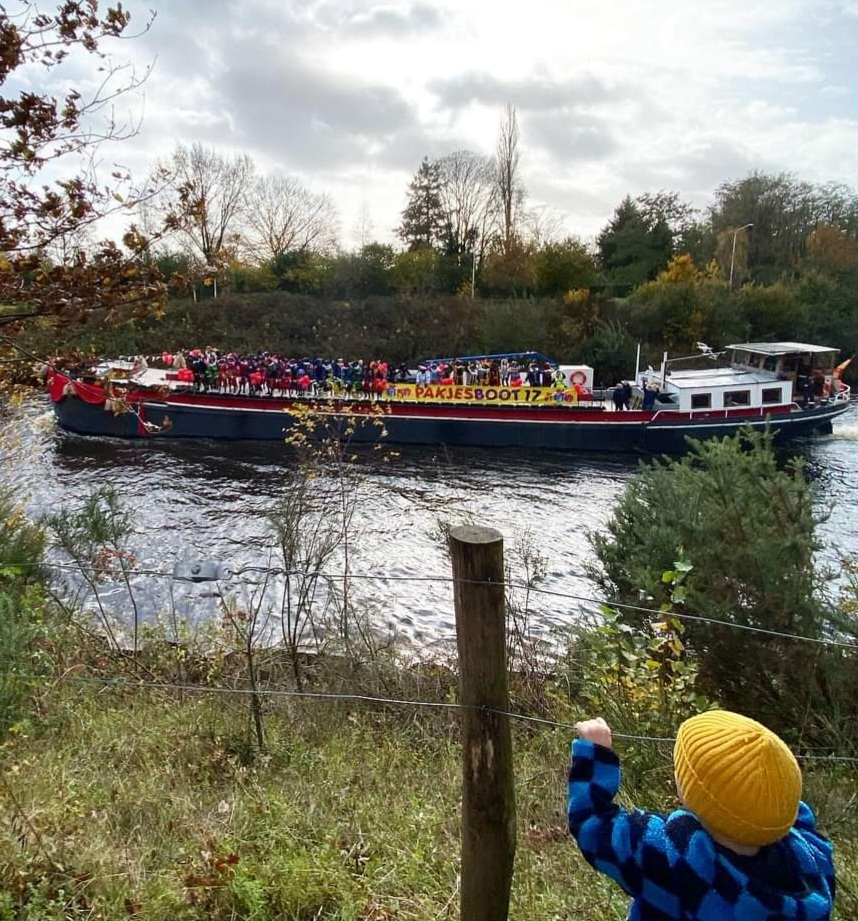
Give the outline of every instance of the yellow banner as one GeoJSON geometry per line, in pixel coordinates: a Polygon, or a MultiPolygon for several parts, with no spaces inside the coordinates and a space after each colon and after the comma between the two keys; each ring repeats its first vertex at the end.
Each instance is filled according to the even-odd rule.
{"type": "Polygon", "coordinates": [[[510,387],[501,387],[480,385],[406,384],[393,384],[386,389],[386,396],[392,399],[415,402],[438,402],[519,405],[578,403],[578,393],[573,389],[560,389],[528,386],[510,387]]]}

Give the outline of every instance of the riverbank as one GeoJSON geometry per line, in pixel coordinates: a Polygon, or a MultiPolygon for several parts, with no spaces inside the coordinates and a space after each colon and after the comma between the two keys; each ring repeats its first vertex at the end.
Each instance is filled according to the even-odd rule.
{"type": "MultiPolygon", "coordinates": [[[[460,759],[457,720],[450,712],[352,702],[265,699],[266,745],[261,752],[248,744],[248,705],[239,695],[182,693],[111,684],[104,673],[91,685],[80,669],[43,692],[38,718],[21,725],[0,753],[0,809],[0,917],[36,921],[51,918],[145,919],[149,921],[244,919],[414,919],[458,917],[460,759]]],[[[627,903],[616,887],[584,864],[565,828],[565,774],[569,730],[514,726],[518,840],[510,918],[624,919],[627,903]]],[[[856,786],[854,768],[831,765],[806,770],[804,795],[818,811],[821,824],[834,841],[842,885],[834,920],[854,919],[858,910],[858,824],[853,806],[856,786]]],[[[619,743],[625,771],[622,802],[667,809],[674,805],[669,745],[619,743]]],[[[573,719],[577,704],[555,700],[552,716],[573,719]]],[[[414,691],[413,681],[405,676],[395,691],[414,691]]],[[[426,674],[424,695],[434,683],[426,674]]]]}
{"type": "MultiPolygon", "coordinates": [[[[596,385],[613,385],[619,377],[631,375],[636,343],[629,334],[612,327],[618,311],[608,302],[579,318],[580,305],[566,304],[561,298],[476,300],[452,296],[380,296],[347,300],[279,292],[228,294],[213,300],[170,299],[162,314],[128,319],[118,324],[101,323],[96,315],[86,324],[58,331],[51,327],[29,326],[19,343],[38,356],[68,355],[77,350],[84,354],[110,357],[135,354],[160,355],[163,351],[208,346],[250,355],[264,350],[288,356],[387,360],[392,366],[446,356],[529,350],[541,351],[558,361],[592,364],[596,369],[596,385]]],[[[662,353],[653,351],[652,361],[660,361],[662,353]]]]}
{"type": "MultiPolygon", "coordinates": [[[[723,314],[700,312],[698,290],[675,279],[643,286],[628,298],[610,298],[603,292],[572,291],[557,297],[470,298],[461,296],[392,294],[354,297],[274,291],[240,293],[231,291],[215,299],[170,298],[161,313],[107,321],[96,312],[85,323],[57,328],[47,321],[27,327],[18,343],[39,356],[68,355],[76,351],[88,356],[146,355],[210,345],[222,350],[254,355],[263,350],[296,357],[383,359],[396,366],[444,356],[536,350],[564,363],[591,365],[595,370],[595,386],[610,386],[632,375],[637,344],[642,344],[641,367],[660,365],[665,348],[674,356],[695,353],[700,338],[719,348],[731,342],[777,338],[821,343],[844,350],[843,359],[854,352],[858,338],[854,320],[835,314],[824,321],[821,305],[809,305],[802,320],[787,303],[783,307],[788,326],[759,319],[769,316],[777,299],[793,297],[781,284],[773,287],[766,311],[755,300],[766,290],[749,286],[735,295],[735,303],[723,314]]],[[[843,374],[848,383],[858,383],[858,366],[854,361],[843,374]]]]}
{"type": "MultiPolygon", "coordinates": [[[[47,436],[44,451],[23,435],[9,446],[21,450],[7,485],[59,463],[58,491],[39,530],[8,500],[0,510],[0,778],[0,920],[144,918],[148,921],[294,918],[371,920],[457,917],[461,776],[455,660],[442,643],[423,643],[419,666],[400,642],[388,645],[366,626],[415,611],[431,587],[450,595],[450,570],[440,542],[407,514],[414,494],[426,495],[450,472],[426,456],[409,480],[369,470],[399,511],[376,519],[368,538],[356,516],[348,604],[342,592],[321,610],[293,607],[307,573],[298,573],[276,609],[265,604],[269,571],[250,568],[234,595],[200,583],[212,607],[206,616],[200,596],[179,598],[161,545],[158,560],[134,548],[146,510],[162,516],[158,540],[187,528],[209,546],[213,532],[221,532],[225,549],[240,542],[265,563],[263,523],[295,522],[296,504],[280,504],[300,486],[286,479],[282,460],[175,453],[167,446],[131,446],[47,436]],[[36,568],[48,535],[87,582],[72,602],[47,575],[58,570],[36,568]],[[137,603],[149,583],[168,585],[170,602],[145,618],[137,603]],[[207,508],[176,482],[182,465],[207,484],[214,504],[207,508]],[[326,654],[307,659],[295,630],[303,621],[324,641],[326,654]],[[427,547],[439,551],[432,578],[427,579],[427,547]],[[238,532],[239,522],[250,518],[256,541],[238,532]],[[119,596],[124,626],[106,606],[119,596]],[[396,603],[403,586],[416,593],[414,602],[396,603]],[[69,451],[77,474],[62,466],[63,450],[69,451]],[[267,485],[254,499],[251,486],[260,475],[267,485]],[[412,553],[403,553],[408,529],[414,530],[412,553]],[[128,505],[105,482],[124,486],[128,505]],[[165,477],[166,498],[150,476],[165,477]],[[360,556],[368,544],[379,556],[360,556]]],[[[458,470],[481,523],[494,522],[509,535],[510,559],[525,587],[507,600],[513,660],[510,711],[514,741],[518,836],[511,919],[624,918],[627,900],[583,863],[565,830],[564,779],[572,724],[585,715],[605,714],[616,731],[625,773],[621,803],[666,811],[676,804],[669,742],[683,718],[712,705],[696,681],[700,662],[676,622],[649,631],[605,616],[595,631],[569,616],[576,594],[534,591],[569,571],[557,548],[586,538],[569,539],[569,514],[584,521],[588,501],[607,515],[624,483],[613,479],[601,499],[588,495],[593,471],[570,490],[570,458],[555,458],[525,477],[525,459],[488,456],[475,472],[475,454],[458,470]],[[552,540],[537,498],[550,489],[559,531],[552,540]],[[555,645],[549,657],[538,639],[550,629],[555,645]],[[564,620],[546,620],[552,604],[563,605],[564,620]],[[513,472],[519,507],[508,505],[513,472]]],[[[781,732],[802,757],[804,794],[835,844],[841,886],[836,921],[858,917],[858,780],[854,739],[833,732],[822,702],[810,721],[783,716],[781,732]]],[[[312,477],[314,510],[329,524],[324,477],[312,477]]],[[[455,497],[433,506],[431,522],[463,511],[455,497]]],[[[432,612],[445,633],[454,608],[449,597],[432,612]]],[[[320,519],[310,518],[300,532],[317,534],[320,519]]],[[[49,411],[33,406],[34,422],[49,411]]]]}

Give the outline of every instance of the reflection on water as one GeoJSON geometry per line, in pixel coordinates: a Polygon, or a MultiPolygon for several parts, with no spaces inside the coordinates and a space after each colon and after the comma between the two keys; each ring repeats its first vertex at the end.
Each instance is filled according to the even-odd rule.
{"type": "MultiPolygon", "coordinates": [[[[589,597],[596,593],[586,569],[594,562],[586,534],[603,526],[639,461],[632,457],[482,449],[471,450],[409,447],[387,463],[371,452],[359,461],[367,471],[352,546],[352,570],[380,578],[359,581],[354,590],[381,610],[391,628],[420,642],[451,634],[454,622],[450,582],[406,581],[415,576],[449,579],[450,567],[438,533],[441,522],[468,519],[497,528],[505,535],[507,558],[517,567],[516,545],[526,538],[547,557],[545,588],[589,597]]],[[[38,514],[79,500],[100,484],[113,484],[133,512],[135,529],[132,545],[143,567],[169,571],[178,559],[215,559],[237,567],[269,564],[270,530],[266,516],[293,475],[295,456],[289,447],[273,444],[157,440],[142,442],[77,437],[57,432],[47,403],[37,399],[25,407],[21,417],[7,428],[6,480],[28,496],[28,511],[38,514]]],[[[822,535],[830,542],[825,559],[858,552],[858,474],[855,464],[858,404],[835,427],[834,436],[799,446],[820,489],[820,503],[833,509],[822,535]]],[[[169,609],[173,593],[181,611],[205,616],[217,607],[211,586],[183,586],[166,579],[140,576],[137,580],[142,609],[147,616],[169,609]]],[[[533,627],[543,633],[574,618],[581,607],[574,601],[535,595],[533,627]]]]}

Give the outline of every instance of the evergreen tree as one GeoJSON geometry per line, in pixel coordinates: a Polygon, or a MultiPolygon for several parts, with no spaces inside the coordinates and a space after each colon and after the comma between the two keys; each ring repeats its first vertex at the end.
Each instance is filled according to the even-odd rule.
{"type": "Polygon", "coordinates": [[[553,296],[562,295],[573,289],[591,287],[596,273],[593,259],[585,246],[579,240],[570,237],[564,240],[545,244],[535,253],[535,279],[537,294],[541,296],[553,296]]]}
{"type": "Polygon", "coordinates": [[[432,248],[438,250],[442,246],[447,228],[447,222],[442,203],[442,188],[440,164],[425,157],[409,186],[408,204],[402,213],[402,222],[397,232],[410,251],[432,248]]]}
{"type": "MultiPolygon", "coordinates": [[[[667,460],[643,468],[618,503],[604,533],[591,538],[602,569],[596,576],[607,597],[635,605],[645,596],[647,608],[679,601],[662,575],[682,561],[691,568],[683,582],[681,601],[689,612],[726,623],[818,638],[830,630],[823,604],[823,577],[816,567],[818,513],[812,488],[798,459],[779,466],[770,437],[749,432],[722,441],[692,442],[691,453],[679,460],[667,460]]],[[[700,660],[700,690],[767,722],[791,722],[805,707],[819,677],[816,658],[819,651],[810,644],[785,640],[775,635],[757,636],[751,644],[745,631],[704,621],[686,622],[685,643],[700,660]]]]}
{"type": "Polygon", "coordinates": [[[647,220],[640,207],[627,196],[616,209],[613,217],[597,239],[601,265],[609,282],[619,285],[633,287],[656,277],[661,270],[665,268],[672,254],[673,235],[669,225],[663,217],[657,217],[652,223],[647,220]]]}

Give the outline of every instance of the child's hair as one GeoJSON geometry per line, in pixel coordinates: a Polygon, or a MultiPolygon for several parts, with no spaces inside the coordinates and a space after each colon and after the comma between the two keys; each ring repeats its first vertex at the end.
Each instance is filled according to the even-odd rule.
{"type": "Polygon", "coordinates": [[[674,767],[680,795],[687,806],[710,831],[740,845],[761,846],[773,843],[785,835],[796,820],[801,795],[802,779],[797,761],[784,742],[774,733],[756,721],[729,711],[713,710],[688,719],[680,727],[674,750],[674,767]]]}

